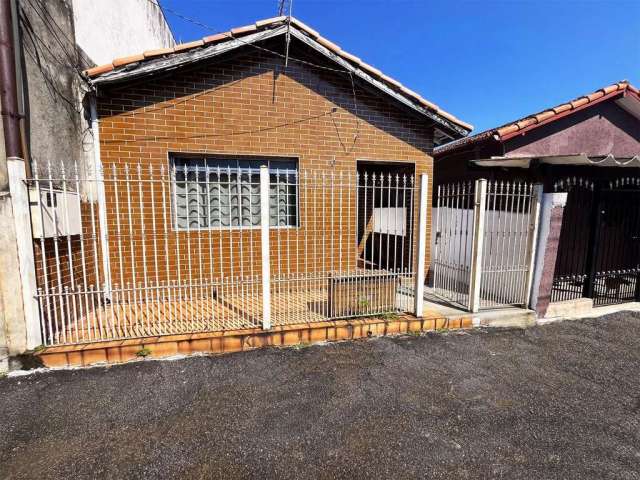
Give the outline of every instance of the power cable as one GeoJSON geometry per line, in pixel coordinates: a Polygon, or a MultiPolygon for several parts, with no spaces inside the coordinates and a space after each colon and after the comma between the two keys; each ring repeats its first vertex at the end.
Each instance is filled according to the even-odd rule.
{"type": "MultiPolygon", "coordinates": [[[[351,153],[355,147],[357,141],[359,137],[360,129],[360,121],[358,114],[355,80],[351,71],[341,69],[337,69],[317,64],[291,56],[287,53],[285,54],[260,46],[254,44],[235,37],[229,32],[222,32],[196,19],[189,17],[166,6],[162,7],[153,0],[146,0],[150,3],[163,11],[170,13],[185,21],[215,33],[222,34],[229,38],[240,42],[244,44],[266,52],[270,53],[279,57],[285,59],[285,63],[289,59],[305,65],[325,70],[339,73],[348,74],[350,79],[354,103],[354,108],[356,120],[356,129],[351,147],[347,148],[343,145],[343,148],[346,153],[351,153]]],[[[289,0],[289,7],[291,10],[291,0],[289,0]]],[[[289,23],[292,17],[289,15],[289,23]]]]}

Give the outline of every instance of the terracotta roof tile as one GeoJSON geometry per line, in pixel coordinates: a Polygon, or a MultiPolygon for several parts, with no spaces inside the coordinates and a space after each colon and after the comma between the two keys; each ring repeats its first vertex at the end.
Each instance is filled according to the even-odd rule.
{"type": "Polygon", "coordinates": [[[499,128],[498,131],[499,135],[505,135],[509,133],[515,132],[519,130],[519,128],[516,124],[512,124],[504,127],[499,128]]]}
{"type": "Polygon", "coordinates": [[[571,101],[542,111],[536,114],[525,117],[495,128],[484,131],[472,136],[458,140],[437,148],[435,152],[438,155],[456,150],[468,145],[496,136],[503,137],[526,129],[528,130],[548,121],[553,121],[556,117],[560,118],[560,115],[583,107],[608,95],[616,96],[618,92],[627,90],[638,94],[638,89],[626,81],[623,81],[604,87],[588,95],[579,97],[571,101]]]}
{"type": "Polygon", "coordinates": [[[136,54],[138,55],[133,55],[125,57],[114,59],[112,63],[114,67],[118,67],[124,65],[137,62],[144,60],[144,54],[136,54]]]}
{"type": "Polygon", "coordinates": [[[604,94],[601,90],[599,90],[591,94],[587,95],[587,98],[590,100],[588,101],[593,101],[605,95],[604,94]]]}
{"type": "Polygon", "coordinates": [[[179,44],[174,47],[174,50],[176,53],[184,51],[193,49],[204,45],[204,41],[202,40],[199,40],[190,42],[187,43],[179,44]]]}
{"type": "Polygon", "coordinates": [[[303,30],[316,40],[320,36],[319,32],[318,32],[304,23],[299,20],[295,18],[292,18],[292,24],[295,25],[303,30]]]}
{"type": "Polygon", "coordinates": [[[231,32],[234,36],[243,34],[255,31],[257,28],[255,24],[251,24],[251,25],[244,26],[231,29],[231,32]]]}
{"type": "Polygon", "coordinates": [[[207,36],[202,39],[205,44],[215,43],[219,41],[231,39],[231,32],[225,32],[223,33],[219,33],[212,35],[207,36]]]}
{"type": "Polygon", "coordinates": [[[288,18],[285,16],[276,16],[278,17],[274,17],[256,21],[254,25],[258,28],[260,28],[264,26],[272,25],[272,24],[285,21],[288,18]]]}
{"type": "Polygon", "coordinates": [[[143,54],[145,58],[145,59],[154,58],[160,56],[166,55],[174,52],[174,48],[163,48],[161,49],[149,50],[144,52],[143,54]]]}
{"type": "Polygon", "coordinates": [[[85,73],[89,76],[95,76],[112,71],[114,68],[113,64],[109,63],[110,64],[105,64],[88,69],[85,73]]]}
{"type": "Polygon", "coordinates": [[[380,76],[382,80],[398,88],[402,88],[402,84],[396,80],[386,75],[383,74],[380,76]]]}
{"type": "MultiPolygon", "coordinates": [[[[382,72],[378,69],[366,63],[362,62],[359,66],[365,69],[379,77],[382,75],[382,72]]],[[[412,95],[417,96],[416,92],[412,92],[412,95]]]]}
{"type": "Polygon", "coordinates": [[[427,100],[420,96],[418,96],[418,100],[424,105],[430,108],[435,110],[440,111],[440,108],[435,104],[427,100]]]}
{"type": "MultiPolygon", "coordinates": [[[[279,26],[285,22],[288,17],[280,16],[258,21],[254,24],[232,29],[231,31],[207,36],[199,40],[177,45],[173,48],[149,50],[141,54],[124,57],[115,60],[111,63],[91,68],[84,72],[90,77],[96,77],[125,65],[155,58],[166,55],[182,53],[214,43],[226,41],[262,29],[279,26]]],[[[343,50],[336,44],[323,37],[315,30],[295,18],[291,17],[291,24],[307,34],[320,44],[345,59],[353,63],[390,87],[397,90],[415,102],[434,111],[451,122],[467,130],[471,130],[472,126],[447,113],[415,92],[407,88],[396,80],[384,74],[378,69],[364,62],[358,57],[343,50]]]]}
{"type": "Polygon", "coordinates": [[[358,57],[354,55],[348,53],[344,51],[341,51],[340,54],[342,57],[356,64],[360,65],[363,61],[358,57]]]}
{"type": "Polygon", "coordinates": [[[320,44],[336,53],[341,51],[341,48],[336,44],[332,42],[321,36],[316,37],[316,41],[320,44]]]}
{"type": "Polygon", "coordinates": [[[574,108],[577,108],[589,102],[589,99],[586,97],[581,97],[571,102],[571,106],[574,108]]]}
{"type": "Polygon", "coordinates": [[[531,125],[537,123],[537,121],[536,117],[529,117],[516,123],[517,127],[520,129],[526,128],[526,127],[531,125]]]}
{"type": "Polygon", "coordinates": [[[552,117],[556,115],[554,111],[552,110],[547,110],[545,111],[535,115],[535,117],[538,123],[540,123],[546,120],[547,119],[552,117]]]}
{"type": "Polygon", "coordinates": [[[564,104],[554,107],[553,110],[556,114],[559,114],[565,111],[571,110],[572,107],[570,103],[568,104],[564,104]]]}

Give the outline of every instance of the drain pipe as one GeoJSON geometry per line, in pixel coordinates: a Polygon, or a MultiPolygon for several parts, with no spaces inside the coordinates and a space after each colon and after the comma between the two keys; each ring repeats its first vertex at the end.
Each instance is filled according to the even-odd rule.
{"type": "Polygon", "coordinates": [[[1,112],[3,123],[6,156],[22,158],[22,150],[20,136],[20,117],[18,107],[15,56],[13,38],[12,17],[11,4],[10,0],[0,0],[0,92],[1,112]]]}

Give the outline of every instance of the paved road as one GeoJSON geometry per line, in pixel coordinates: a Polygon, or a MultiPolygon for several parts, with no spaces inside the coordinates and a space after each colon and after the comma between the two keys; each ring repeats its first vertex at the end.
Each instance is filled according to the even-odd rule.
{"type": "Polygon", "coordinates": [[[324,478],[563,479],[640,479],[640,314],[621,314],[594,320],[574,321],[515,331],[494,331],[379,339],[287,350],[274,349],[216,357],[202,357],[173,361],[145,361],[116,367],[51,372],[0,380],[0,478],[283,478],[324,478]]]}

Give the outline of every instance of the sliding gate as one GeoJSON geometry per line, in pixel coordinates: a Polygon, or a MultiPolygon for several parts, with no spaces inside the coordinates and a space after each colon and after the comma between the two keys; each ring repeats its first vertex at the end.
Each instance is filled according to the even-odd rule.
{"type": "Polygon", "coordinates": [[[434,240],[433,285],[435,294],[442,299],[472,311],[513,305],[524,306],[528,305],[539,203],[539,189],[531,183],[479,180],[438,186],[435,205],[436,226],[434,240]]]}

